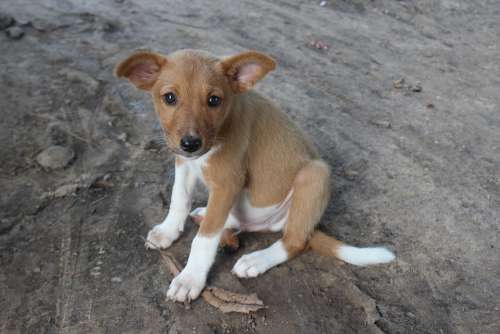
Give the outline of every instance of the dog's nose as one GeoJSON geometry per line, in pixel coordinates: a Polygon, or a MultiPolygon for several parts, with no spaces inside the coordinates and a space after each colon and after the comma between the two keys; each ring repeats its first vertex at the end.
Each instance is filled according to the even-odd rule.
{"type": "Polygon", "coordinates": [[[180,142],[180,146],[184,151],[189,153],[193,153],[197,151],[201,148],[202,144],[202,142],[201,138],[193,136],[188,135],[183,137],[182,137],[180,142]]]}

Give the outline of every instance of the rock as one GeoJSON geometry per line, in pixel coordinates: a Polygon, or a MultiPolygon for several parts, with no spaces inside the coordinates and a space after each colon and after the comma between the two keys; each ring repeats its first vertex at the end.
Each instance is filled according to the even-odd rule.
{"type": "Polygon", "coordinates": [[[99,81],[95,79],[88,74],[78,70],[67,68],[63,69],[59,72],[59,73],[63,75],[69,80],[73,82],[79,82],[85,85],[87,89],[90,93],[96,93],[99,87],[99,81]]]}
{"type": "Polygon", "coordinates": [[[36,160],[43,168],[50,169],[55,169],[62,168],[66,166],[73,160],[75,156],[75,152],[70,148],[65,147],[57,145],[53,145],[48,148],[37,155],[36,160]]]}
{"type": "Polygon", "coordinates": [[[112,277],[111,280],[111,282],[118,283],[122,282],[122,279],[119,277],[112,277]]]}
{"type": "Polygon", "coordinates": [[[48,197],[49,196],[56,198],[59,198],[74,194],[80,187],[80,185],[78,184],[67,184],[59,187],[53,192],[48,193],[48,197]]]}
{"type": "Polygon", "coordinates": [[[404,78],[400,78],[400,79],[393,81],[393,86],[394,88],[399,89],[403,88],[405,84],[405,80],[404,78]]]}
{"type": "Polygon", "coordinates": [[[316,50],[321,50],[325,51],[329,49],[329,45],[319,40],[316,41],[312,40],[314,41],[310,41],[308,45],[313,48],[318,49],[316,50]]]}
{"type": "Polygon", "coordinates": [[[3,30],[8,28],[14,25],[15,21],[11,16],[4,14],[0,13],[0,30],[3,30]]]}
{"type": "Polygon", "coordinates": [[[422,88],[421,83],[417,82],[415,85],[410,86],[411,91],[416,92],[422,92],[422,88]]]}
{"type": "Polygon", "coordinates": [[[128,137],[126,133],[124,132],[120,134],[117,137],[117,139],[123,142],[126,142],[128,137]]]}
{"type": "Polygon", "coordinates": [[[14,40],[18,40],[22,38],[24,36],[24,32],[22,28],[16,26],[12,26],[14,27],[11,27],[6,30],[6,34],[8,38],[14,40]]]}
{"type": "Polygon", "coordinates": [[[390,122],[386,120],[371,120],[370,123],[379,127],[386,128],[391,128],[392,126],[390,122]]]}

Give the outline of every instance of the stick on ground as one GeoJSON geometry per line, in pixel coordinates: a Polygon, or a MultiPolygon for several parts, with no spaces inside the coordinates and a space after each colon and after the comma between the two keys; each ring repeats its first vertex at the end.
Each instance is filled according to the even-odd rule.
{"type": "MultiPolygon", "coordinates": [[[[232,312],[250,314],[248,313],[255,312],[266,307],[264,304],[255,293],[249,294],[241,294],[225,290],[225,289],[210,286],[205,288],[201,295],[206,302],[224,313],[230,313],[232,312]]],[[[160,255],[163,263],[174,277],[178,275],[182,269],[182,267],[171,253],[160,250],[160,255]]],[[[156,249],[160,249],[149,241],[145,243],[151,243],[156,249]]]]}

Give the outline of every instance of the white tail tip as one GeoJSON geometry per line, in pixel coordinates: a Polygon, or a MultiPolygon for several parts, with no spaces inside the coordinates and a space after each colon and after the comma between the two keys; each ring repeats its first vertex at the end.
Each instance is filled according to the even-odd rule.
{"type": "Polygon", "coordinates": [[[363,266],[390,262],[395,259],[395,255],[390,251],[383,247],[379,247],[361,248],[345,245],[341,245],[337,252],[337,257],[342,260],[348,263],[359,266],[363,266]]]}

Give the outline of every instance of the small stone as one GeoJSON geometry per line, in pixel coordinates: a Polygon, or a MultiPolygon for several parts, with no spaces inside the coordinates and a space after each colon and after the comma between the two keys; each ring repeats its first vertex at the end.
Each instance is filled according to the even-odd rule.
{"type": "Polygon", "coordinates": [[[309,46],[318,50],[323,50],[325,51],[329,49],[329,46],[325,43],[321,41],[317,40],[319,41],[311,41],[309,42],[309,46]]]}
{"type": "Polygon", "coordinates": [[[39,267],[35,267],[33,270],[34,273],[40,273],[41,272],[41,268],[39,267]]]}
{"type": "Polygon", "coordinates": [[[14,19],[10,16],[5,14],[0,13],[0,30],[2,30],[6,29],[10,27],[15,23],[14,19]]]}
{"type": "Polygon", "coordinates": [[[55,198],[59,198],[64,197],[68,195],[73,195],[80,188],[79,184],[67,184],[59,187],[53,192],[49,193],[48,196],[51,196],[55,198]]]}
{"type": "Polygon", "coordinates": [[[417,82],[414,86],[413,84],[410,89],[412,90],[410,91],[417,92],[422,92],[423,89],[422,88],[421,84],[417,82]]]}
{"type": "Polygon", "coordinates": [[[390,122],[386,120],[371,120],[370,123],[379,127],[386,128],[391,128],[392,126],[390,122]]]}
{"type": "Polygon", "coordinates": [[[393,87],[397,89],[399,89],[403,88],[405,83],[405,79],[404,78],[400,78],[400,79],[393,81],[393,87]]]}
{"type": "Polygon", "coordinates": [[[122,279],[119,277],[112,277],[111,280],[111,282],[118,283],[122,282],[122,279]]]}
{"type": "Polygon", "coordinates": [[[326,6],[328,2],[326,1],[321,1],[319,5],[322,7],[326,6]]]}
{"type": "Polygon", "coordinates": [[[118,140],[125,142],[127,141],[127,134],[124,132],[122,133],[117,136],[118,140]]]}
{"type": "Polygon", "coordinates": [[[22,28],[15,26],[14,26],[7,29],[6,32],[7,37],[13,40],[17,40],[21,39],[24,35],[24,32],[22,28]]]}
{"type": "Polygon", "coordinates": [[[37,155],[36,160],[43,168],[50,169],[56,169],[65,167],[73,160],[75,156],[75,152],[70,148],[57,145],[53,145],[48,148],[37,155]]]}
{"type": "Polygon", "coordinates": [[[434,109],[435,107],[436,106],[432,103],[429,103],[425,106],[429,109],[434,109]]]}

